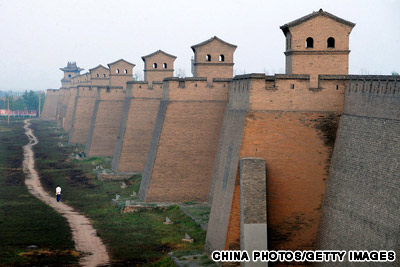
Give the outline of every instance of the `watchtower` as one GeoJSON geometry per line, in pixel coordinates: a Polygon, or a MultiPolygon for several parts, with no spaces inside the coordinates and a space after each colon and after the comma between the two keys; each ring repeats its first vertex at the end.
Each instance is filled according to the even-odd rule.
{"type": "Polygon", "coordinates": [[[286,50],[284,53],[286,57],[286,74],[310,74],[310,87],[318,88],[318,74],[348,75],[349,52],[349,36],[355,24],[351,22],[347,21],[320,9],[319,11],[310,14],[288,23],[280,27],[286,38],[286,50]]]}
{"type": "Polygon", "coordinates": [[[124,88],[125,90],[126,86],[126,82],[127,82],[133,79],[133,69],[135,65],[123,59],[120,59],[116,61],[108,64],[109,70],[110,68],[110,74],[109,72],[110,77],[109,86],[120,86],[124,88]]]}
{"type": "Polygon", "coordinates": [[[62,80],[61,79],[62,87],[66,87],[69,88],[71,81],[72,78],[78,75],[80,75],[80,72],[85,69],[77,67],[76,62],[68,62],[66,67],[62,68],[59,69],[64,72],[64,76],[62,80]]]}
{"type": "Polygon", "coordinates": [[[110,70],[102,65],[101,64],[93,68],[89,69],[90,75],[90,85],[93,86],[108,86],[109,84],[109,76],[110,70]]]}
{"type": "Polygon", "coordinates": [[[163,81],[163,79],[169,77],[173,77],[174,67],[174,62],[177,57],[160,50],[142,57],[142,59],[144,62],[144,80],[149,82],[148,83],[150,87],[153,81],[163,81]]]}
{"type": "Polygon", "coordinates": [[[215,36],[207,40],[191,47],[194,53],[194,58],[192,61],[192,72],[194,77],[207,77],[208,82],[212,82],[213,78],[233,78],[233,55],[237,47],[237,46],[226,42],[215,36]]]}

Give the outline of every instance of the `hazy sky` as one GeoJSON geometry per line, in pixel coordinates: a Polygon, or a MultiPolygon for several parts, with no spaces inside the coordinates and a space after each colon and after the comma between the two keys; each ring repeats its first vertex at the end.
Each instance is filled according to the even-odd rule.
{"type": "Polygon", "coordinates": [[[136,64],[134,72],[143,72],[143,63],[141,56],[149,54],[159,49],[176,56],[175,69],[184,69],[186,76],[191,76],[190,59],[194,55],[190,47],[215,35],[228,42],[237,45],[234,70],[237,74],[257,72],[265,72],[271,74],[284,72],[284,56],[285,38],[279,26],[322,8],[326,11],[357,24],[350,35],[350,74],[390,74],[393,70],[400,72],[400,0],[331,0],[327,1],[251,0],[130,0],[6,0],[0,0],[0,90],[14,90],[60,88],[63,74],[58,68],[66,66],[68,61],[76,61],[79,66],[85,69],[82,73],[100,64],[106,65],[121,58],[136,64]]]}

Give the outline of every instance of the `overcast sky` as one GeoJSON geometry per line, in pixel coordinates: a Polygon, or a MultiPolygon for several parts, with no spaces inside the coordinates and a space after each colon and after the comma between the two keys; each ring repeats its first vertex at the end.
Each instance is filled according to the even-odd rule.
{"type": "Polygon", "coordinates": [[[175,69],[184,69],[186,76],[191,76],[190,59],[194,55],[190,47],[215,35],[228,42],[237,45],[234,70],[237,74],[257,72],[264,72],[269,74],[284,73],[284,58],[285,38],[279,26],[322,8],[326,11],[357,24],[350,35],[350,74],[389,74],[393,71],[400,72],[400,0],[331,0],[327,1],[251,0],[125,0],[0,0],[0,90],[41,90],[60,87],[63,74],[58,68],[65,67],[68,61],[76,61],[79,67],[86,69],[81,73],[100,64],[106,65],[122,58],[137,65],[133,73],[143,73],[143,63],[141,56],[149,54],[159,49],[176,56],[175,69]]]}

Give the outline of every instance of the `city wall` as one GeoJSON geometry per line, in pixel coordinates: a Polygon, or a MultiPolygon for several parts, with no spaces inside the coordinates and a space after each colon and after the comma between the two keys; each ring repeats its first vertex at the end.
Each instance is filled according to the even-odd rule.
{"type": "Polygon", "coordinates": [[[64,118],[63,129],[67,132],[69,132],[71,128],[72,124],[72,120],[74,111],[77,93],[77,89],[76,87],[72,87],[70,88],[69,89],[68,95],[68,99],[66,102],[65,116],[64,118]]]}
{"type": "Polygon", "coordinates": [[[41,119],[55,121],[56,119],[57,107],[59,95],[59,90],[53,89],[48,89],[46,95],[45,101],[43,106],[43,110],[41,114],[41,119]]]}
{"type": "Polygon", "coordinates": [[[228,88],[230,79],[214,79],[212,85],[207,83],[207,78],[188,78],[184,79],[174,78],[165,78],[163,86],[163,98],[159,107],[152,138],[139,193],[139,197],[147,201],[179,202],[190,201],[198,201],[203,202],[207,200],[208,192],[218,140],[228,96],[228,88]]]}
{"type": "MultiPolygon", "coordinates": [[[[323,207],[323,214],[320,228],[318,249],[358,250],[394,250],[398,256],[400,252],[399,242],[400,202],[398,197],[400,193],[400,78],[395,76],[349,76],[347,81],[344,110],[344,114],[341,116],[335,145],[323,207]]],[[[361,263],[347,262],[345,266],[360,266],[361,263]]],[[[385,263],[384,266],[398,266],[399,261],[391,263],[385,263]]],[[[373,264],[367,263],[361,266],[383,266],[382,263],[373,264]]],[[[323,263],[319,266],[334,266],[334,264],[323,263]]]]}
{"type": "Polygon", "coordinates": [[[308,75],[284,75],[266,76],[262,74],[249,74],[235,77],[230,87],[229,102],[219,142],[210,190],[209,201],[212,205],[206,243],[207,250],[240,248],[240,192],[239,159],[250,157],[260,158],[266,160],[268,227],[268,249],[315,249],[322,200],[325,190],[325,184],[328,174],[329,164],[334,142],[337,122],[343,109],[345,80],[345,76],[334,76],[320,75],[317,88],[310,88],[310,79],[308,75]]]}
{"type": "Polygon", "coordinates": [[[99,87],[97,90],[97,99],[94,108],[89,131],[88,138],[86,143],[85,152],[88,157],[99,156],[113,156],[115,145],[117,139],[120,123],[126,90],[123,90],[122,87],[99,87]]]}
{"type": "Polygon", "coordinates": [[[151,139],[153,132],[158,110],[163,93],[163,82],[151,82],[153,83],[132,81],[127,83],[127,92],[124,102],[119,131],[113,157],[112,168],[119,172],[143,172],[150,146],[151,139]]]}
{"type": "Polygon", "coordinates": [[[69,133],[69,144],[86,144],[88,137],[90,128],[91,120],[93,113],[95,104],[97,97],[97,87],[93,87],[89,85],[78,85],[77,90],[77,94],[75,98],[75,105],[73,110],[73,114],[71,126],[71,129],[69,133]]]}

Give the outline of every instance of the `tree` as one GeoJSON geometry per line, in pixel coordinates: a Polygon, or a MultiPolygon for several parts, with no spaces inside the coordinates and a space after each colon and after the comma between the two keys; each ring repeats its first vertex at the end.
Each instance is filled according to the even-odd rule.
{"type": "Polygon", "coordinates": [[[392,75],[397,76],[399,76],[399,73],[395,71],[392,71],[392,75]]]}

